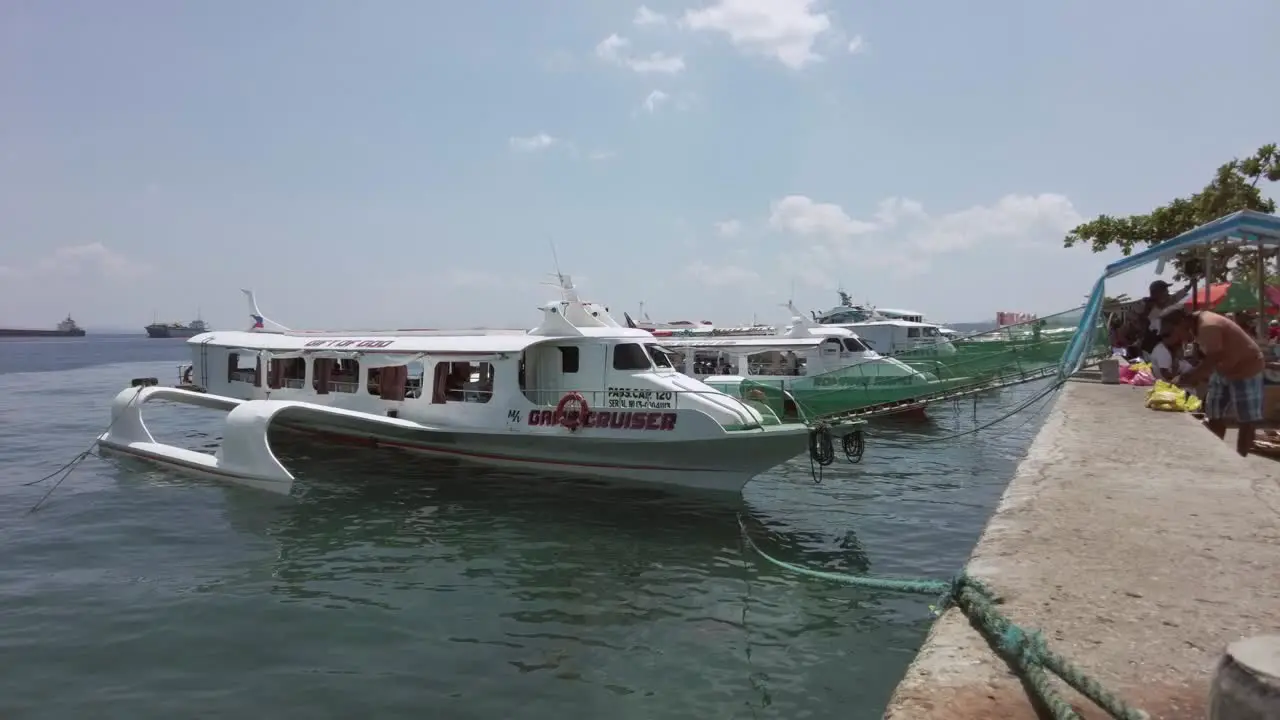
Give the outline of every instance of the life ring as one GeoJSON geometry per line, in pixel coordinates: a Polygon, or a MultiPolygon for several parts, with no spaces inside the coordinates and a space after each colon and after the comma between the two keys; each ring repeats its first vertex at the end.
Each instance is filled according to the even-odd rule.
{"type": "Polygon", "coordinates": [[[572,432],[582,426],[585,421],[588,410],[588,405],[583,395],[577,392],[569,392],[561,398],[554,411],[554,417],[558,419],[560,424],[572,432]],[[568,409],[571,403],[576,406],[571,413],[568,409]]]}

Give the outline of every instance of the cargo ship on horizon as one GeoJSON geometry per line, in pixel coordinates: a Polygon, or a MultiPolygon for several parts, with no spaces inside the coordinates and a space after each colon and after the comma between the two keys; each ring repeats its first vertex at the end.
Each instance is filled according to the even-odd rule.
{"type": "Polygon", "coordinates": [[[189,338],[207,331],[207,327],[203,320],[198,318],[188,324],[184,324],[176,322],[168,323],[155,322],[145,327],[149,338],[189,338]]]}
{"type": "Polygon", "coordinates": [[[66,319],[57,324],[56,329],[36,329],[0,328],[0,337],[81,337],[86,335],[86,331],[78,326],[69,313],[66,319]]]}

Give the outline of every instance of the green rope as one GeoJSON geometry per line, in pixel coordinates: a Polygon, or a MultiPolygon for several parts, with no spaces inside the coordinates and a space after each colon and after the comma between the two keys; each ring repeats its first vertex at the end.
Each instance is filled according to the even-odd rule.
{"type": "Polygon", "coordinates": [[[1080,720],[1080,716],[1050,683],[1048,673],[1055,675],[1117,720],[1149,720],[1146,712],[1130,706],[1061,655],[1051,650],[1039,631],[1028,632],[999,612],[997,595],[982,581],[963,572],[950,581],[880,577],[815,570],[777,559],[762,551],[751,538],[740,515],[738,520],[744,544],[772,565],[797,574],[865,589],[939,596],[938,604],[930,607],[937,615],[950,605],[956,605],[978,629],[998,653],[1016,667],[1032,690],[1035,699],[1057,720],[1080,720]]]}

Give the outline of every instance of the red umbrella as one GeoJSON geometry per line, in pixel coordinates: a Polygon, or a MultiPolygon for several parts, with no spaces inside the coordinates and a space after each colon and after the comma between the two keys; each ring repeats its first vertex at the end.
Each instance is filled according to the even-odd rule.
{"type": "MultiPolygon", "coordinates": [[[[1206,288],[1199,288],[1195,293],[1191,294],[1184,300],[1184,304],[1189,307],[1195,302],[1202,309],[1212,309],[1219,305],[1227,296],[1232,286],[1232,282],[1214,283],[1206,288]]],[[[1266,286],[1265,291],[1267,298],[1268,310],[1269,314],[1275,314],[1280,306],[1280,289],[1275,286],[1266,286]]],[[[1251,293],[1257,292],[1250,288],[1251,293]]]]}
{"type": "Polygon", "coordinates": [[[1222,283],[1217,283],[1204,287],[1199,288],[1196,292],[1189,294],[1183,304],[1190,306],[1194,303],[1200,308],[1205,309],[1212,308],[1222,301],[1231,285],[1230,281],[1222,283]]]}

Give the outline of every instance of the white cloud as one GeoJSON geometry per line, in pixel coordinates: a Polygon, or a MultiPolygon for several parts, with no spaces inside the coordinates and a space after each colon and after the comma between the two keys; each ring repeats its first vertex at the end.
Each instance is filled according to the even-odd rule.
{"type": "Polygon", "coordinates": [[[730,220],[720,221],[713,223],[718,234],[724,237],[734,237],[740,234],[743,228],[741,222],[735,218],[730,220]]]}
{"type": "Polygon", "coordinates": [[[606,62],[629,68],[638,73],[676,74],[684,70],[685,64],[682,57],[669,55],[661,52],[654,52],[642,58],[629,54],[630,40],[613,33],[596,45],[595,52],[597,57],[606,62]]]}
{"type": "Polygon", "coordinates": [[[653,90],[645,99],[643,103],[644,108],[650,113],[654,113],[665,101],[669,99],[669,95],[661,90],[653,90]]]}
{"type": "Polygon", "coordinates": [[[926,228],[914,236],[913,241],[919,249],[929,254],[969,248],[979,243],[996,240],[1006,242],[1027,243],[1032,236],[1053,235],[1061,236],[1084,220],[1067,197],[1056,194],[1034,195],[1006,195],[991,206],[976,206],[946,215],[928,223],[926,228]]]}
{"type": "Polygon", "coordinates": [[[638,73],[678,74],[686,68],[682,56],[670,56],[660,52],[655,52],[644,58],[631,58],[626,61],[626,65],[638,73]]]}
{"type": "Polygon", "coordinates": [[[136,279],[149,273],[153,269],[147,263],[127,257],[111,250],[99,242],[58,248],[51,253],[28,264],[0,266],[0,277],[12,278],[13,282],[55,283],[61,280],[80,282],[92,280],[127,281],[136,279]]]}
{"type": "MultiPolygon", "coordinates": [[[[902,280],[929,272],[934,262],[948,253],[991,247],[1022,251],[1039,248],[1060,248],[1060,237],[1084,220],[1068,198],[1058,194],[1009,194],[988,205],[980,205],[937,216],[930,215],[918,201],[894,196],[881,201],[870,220],[856,219],[837,204],[817,202],[803,195],[786,196],[772,203],[767,225],[793,238],[780,256],[764,258],[769,276],[790,276],[807,285],[826,288],[838,286],[841,272],[884,272],[902,280]]],[[[739,278],[762,274],[734,261],[721,268],[696,263],[689,272],[710,285],[717,278],[739,278]]],[[[743,229],[731,220],[715,224],[718,231],[727,236],[743,229]]]]}
{"type": "Polygon", "coordinates": [[[624,51],[630,46],[630,41],[614,33],[604,39],[596,45],[595,52],[597,57],[608,62],[621,63],[624,57],[624,51]]]}
{"type": "Polygon", "coordinates": [[[861,35],[855,35],[849,42],[847,46],[847,52],[850,54],[861,54],[866,52],[866,45],[861,35]]]}
{"type": "Polygon", "coordinates": [[[684,264],[681,272],[690,279],[711,287],[733,286],[756,282],[760,279],[760,274],[748,268],[735,264],[713,266],[699,260],[684,264]]]}
{"type": "Polygon", "coordinates": [[[817,0],[720,0],[707,8],[686,11],[680,23],[686,28],[695,31],[714,31],[726,34],[734,45],[746,51],[772,57],[788,67],[798,69],[822,59],[813,49],[818,38],[833,28],[828,14],[813,10],[817,0]]]}
{"type": "Polygon", "coordinates": [[[534,152],[546,149],[557,143],[558,139],[551,136],[545,133],[539,133],[534,135],[525,137],[519,137],[513,136],[509,138],[509,145],[512,150],[520,152],[534,152]]]}
{"type": "Polygon", "coordinates": [[[64,247],[56,250],[49,256],[39,260],[33,269],[39,275],[74,277],[93,276],[116,280],[129,280],[145,275],[151,269],[147,264],[133,260],[110,250],[98,241],[81,245],[64,247]]]}
{"type": "Polygon", "coordinates": [[[818,235],[833,238],[847,237],[873,231],[878,227],[873,223],[854,220],[838,205],[829,203],[818,203],[805,196],[793,195],[782,198],[773,204],[769,221],[772,227],[802,236],[811,236],[818,235]]]}
{"type": "Polygon", "coordinates": [[[605,150],[591,152],[588,156],[588,159],[594,161],[601,161],[610,159],[616,156],[616,152],[605,150]]]}
{"type": "Polygon", "coordinates": [[[633,23],[638,26],[644,26],[661,25],[666,24],[667,20],[666,16],[651,10],[642,4],[637,10],[633,19],[633,23]]]}

